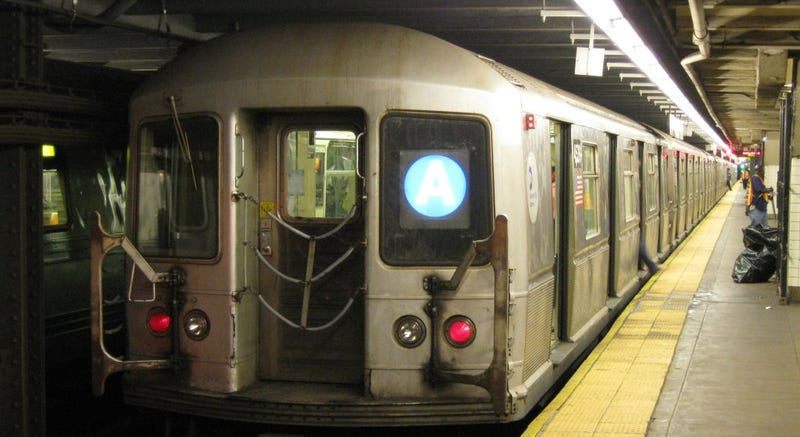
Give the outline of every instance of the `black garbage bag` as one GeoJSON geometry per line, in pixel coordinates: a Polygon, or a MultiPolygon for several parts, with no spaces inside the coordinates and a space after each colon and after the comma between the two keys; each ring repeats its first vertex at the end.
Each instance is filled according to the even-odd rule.
{"type": "Polygon", "coordinates": [[[763,247],[757,251],[747,247],[737,258],[734,264],[732,275],[734,282],[739,283],[750,283],[765,282],[769,280],[776,270],[776,254],[767,247],[763,247]]]}
{"type": "Polygon", "coordinates": [[[779,229],[761,225],[762,224],[754,224],[742,229],[744,240],[744,246],[758,252],[765,247],[774,253],[777,253],[780,243],[780,236],[779,229]]]}

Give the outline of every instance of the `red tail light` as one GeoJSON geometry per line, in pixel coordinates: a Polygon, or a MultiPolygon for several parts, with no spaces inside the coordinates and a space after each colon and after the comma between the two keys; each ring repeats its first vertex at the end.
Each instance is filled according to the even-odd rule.
{"type": "Polygon", "coordinates": [[[465,347],[471,344],[475,337],[476,333],[475,323],[465,316],[453,316],[445,322],[445,336],[447,341],[452,345],[456,347],[465,347]]]}
{"type": "Polygon", "coordinates": [[[155,308],[149,312],[147,322],[148,326],[153,333],[158,334],[163,334],[167,332],[170,328],[172,319],[165,309],[161,308],[155,308]]]}

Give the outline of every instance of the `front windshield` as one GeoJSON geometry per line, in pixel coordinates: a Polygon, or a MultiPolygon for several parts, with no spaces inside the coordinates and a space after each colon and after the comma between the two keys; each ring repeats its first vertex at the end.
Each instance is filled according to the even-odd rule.
{"type": "Polygon", "coordinates": [[[217,254],[218,178],[218,158],[219,128],[217,122],[209,117],[182,118],[180,124],[185,132],[188,144],[187,149],[182,151],[172,119],[143,124],[139,135],[137,239],[140,250],[145,256],[166,257],[210,258],[217,254]]]}

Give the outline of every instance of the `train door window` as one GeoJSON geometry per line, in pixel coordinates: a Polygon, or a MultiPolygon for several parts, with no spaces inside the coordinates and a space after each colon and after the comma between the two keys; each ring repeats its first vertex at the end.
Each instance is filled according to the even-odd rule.
{"type": "Polygon", "coordinates": [[[598,184],[601,176],[597,173],[597,145],[590,143],[583,143],[582,148],[583,155],[582,159],[583,167],[583,223],[586,240],[600,234],[600,212],[597,207],[598,193],[598,184]]]}
{"type": "Polygon", "coordinates": [[[667,195],[668,204],[672,205],[679,201],[678,185],[681,183],[678,180],[678,157],[668,152],[665,153],[666,167],[668,169],[667,176],[667,180],[664,185],[667,195]]]}
{"type": "Polygon", "coordinates": [[[694,163],[694,188],[696,193],[699,193],[701,190],[702,170],[701,163],[699,158],[695,158],[694,163]]]}
{"type": "Polygon", "coordinates": [[[646,176],[647,180],[646,207],[648,212],[655,211],[657,206],[656,202],[657,196],[657,189],[658,185],[657,174],[658,163],[656,154],[648,151],[646,158],[646,176]]]}
{"type": "Polygon", "coordinates": [[[600,225],[598,205],[598,193],[599,175],[597,169],[597,145],[590,143],[582,143],[582,156],[583,174],[582,174],[584,193],[583,205],[584,211],[584,227],[586,240],[600,234],[600,225]]]}
{"type": "Polygon", "coordinates": [[[684,155],[680,154],[678,159],[676,160],[678,167],[677,171],[679,176],[678,177],[678,198],[681,202],[685,201],[686,197],[687,188],[686,187],[687,180],[686,173],[687,170],[686,165],[686,159],[684,155]]]}
{"type": "Polygon", "coordinates": [[[58,229],[68,225],[68,209],[64,174],[58,163],[55,146],[51,145],[43,145],[42,149],[43,165],[42,197],[43,201],[43,223],[45,231],[58,229]]]}
{"type": "Polygon", "coordinates": [[[183,135],[176,135],[177,127],[172,119],[154,121],[143,124],[139,132],[137,215],[137,239],[141,252],[148,256],[200,258],[211,258],[216,255],[218,243],[218,203],[219,127],[217,121],[207,116],[180,118],[183,135]]]}
{"type": "MultiPolygon", "coordinates": [[[[490,168],[489,131],[484,121],[473,117],[392,114],[384,118],[381,125],[381,161],[380,216],[381,228],[380,251],[383,261],[393,265],[456,265],[462,260],[472,241],[486,239],[491,231],[492,213],[490,168]]],[[[485,262],[479,258],[476,263],[485,262]]]]}
{"type": "Polygon", "coordinates": [[[622,163],[623,169],[625,205],[625,219],[628,223],[636,217],[636,194],[634,172],[634,152],[630,148],[623,151],[622,163]]]}
{"type": "Polygon", "coordinates": [[[336,130],[324,130],[311,127],[295,127],[286,130],[282,136],[283,168],[285,211],[289,217],[296,219],[341,219],[347,217],[356,204],[356,133],[350,129],[336,130]]]}

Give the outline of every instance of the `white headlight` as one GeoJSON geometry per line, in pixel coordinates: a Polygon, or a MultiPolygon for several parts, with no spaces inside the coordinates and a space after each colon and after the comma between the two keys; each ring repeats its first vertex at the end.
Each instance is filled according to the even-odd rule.
{"type": "Polygon", "coordinates": [[[185,315],[183,324],[186,335],[191,339],[196,340],[202,340],[207,336],[210,330],[210,322],[206,314],[200,310],[193,310],[185,315]]]}
{"type": "Polygon", "coordinates": [[[415,316],[407,315],[398,319],[394,325],[394,336],[397,342],[404,347],[411,348],[419,346],[424,341],[426,334],[426,329],[422,320],[415,316]]]}

